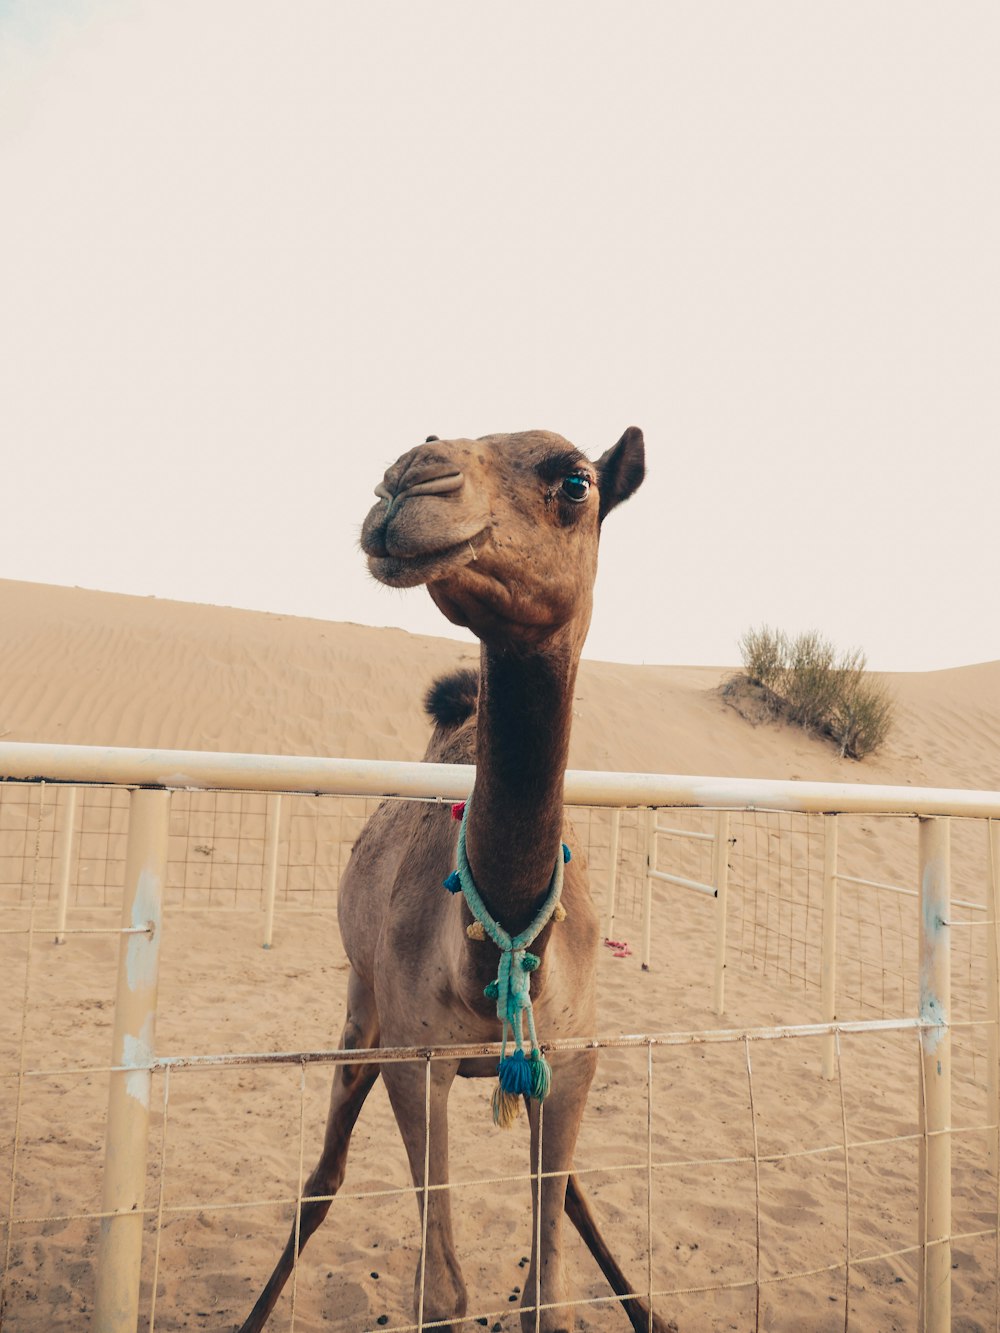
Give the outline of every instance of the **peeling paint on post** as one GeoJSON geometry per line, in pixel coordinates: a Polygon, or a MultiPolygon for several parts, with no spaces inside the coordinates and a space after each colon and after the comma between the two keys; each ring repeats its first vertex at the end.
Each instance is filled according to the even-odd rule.
{"type": "Polygon", "coordinates": [[[922,1248],[922,1279],[920,1284],[918,1326],[922,1333],[947,1333],[951,1326],[951,1105],[950,1030],[950,826],[948,818],[923,818],[919,827],[920,899],[920,946],[919,1013],[921,1024],[921,1049],[919,1237],[922,1248]]]}
{"type": "Polygon", "coordinates": [[[1000,1159],[1000,820],[987,821],[987,880],[989,924],[987,946],[987,981],[988,993],[987,1008],[990,1022],[987,1028],[987,1097],[988,1119],[998,1127],[989,1133],[987,1159],[990,1172],[997,1176],[1000,1159]]]}
{"type": "Polygon", "coordinates": [[[122,915],[122,928],[142,931],[120,937],[112,1054],[106,1134],[102,1212],[115,1214],[102,1219],[98,1245],[94,1328],[97,1333],[135,1333],[138,1318],[145,1179],[152,1064],[155,1054],[155,1026],[163,889],[166,877],[170,792],[141,789],[131,794],[122,915]]]}

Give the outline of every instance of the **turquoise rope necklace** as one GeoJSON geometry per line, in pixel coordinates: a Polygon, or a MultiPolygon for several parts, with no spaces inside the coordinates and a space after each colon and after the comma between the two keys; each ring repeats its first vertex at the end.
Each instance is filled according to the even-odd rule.
{"type": "Polygon", "coordinates": [[[522,1096],[542,1101],[551,1088],[551,1067],[539,1049],[530,995],[530,973],[539,967],[540,959],[527,949],[551,918],[562,921],[566,914],[560,903],[564,862],[570,859],[569,849],[563,843],[545,900],[531,923],[516,936],[510,936],[489,913],[477,889],[466,853],[466,829],[469,801],[452,809],[455,816],[462,809],[457,852],[457,868],[443,883],[453,893],[461,891],[475,921],[466,930],[471,938],[482,939],[489,936],[500,951],[497,979],[486,987],[484,994],[497,1002],[497,1014],[502,1024],[502,1052],[497,1069],[498,1083],[493,1095],[492,1105],[494,1122],[506,1128],[518,1114],[522,1096]],[[530,1054],[525,1056],[523,1021],[527,1022],[530,1054]],[[508,1040],[514,1038],[515,1049],[508,1055],[508,1040]]]}

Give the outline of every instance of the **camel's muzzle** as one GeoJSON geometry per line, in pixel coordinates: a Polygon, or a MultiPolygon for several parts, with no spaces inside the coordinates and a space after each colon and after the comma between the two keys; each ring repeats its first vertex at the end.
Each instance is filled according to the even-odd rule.
{"type": "Polygon", "coordinates": [[[396,587],[413,586],[439,576],[447,569],[476,558],[469,541],[481,535],[485,523],[481,506],[475,505],[467,512],[464,471],[439,447],[424,445],[404,456],[389,468],[374,492],[380,501],[371,510],[362,529],[361,545],[369,560],[369,568],[378,580],[396,587]]]}

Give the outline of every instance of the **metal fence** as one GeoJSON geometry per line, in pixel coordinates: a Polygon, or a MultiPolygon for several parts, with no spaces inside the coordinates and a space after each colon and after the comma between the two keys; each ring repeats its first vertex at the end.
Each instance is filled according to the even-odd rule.
{"type": "MultiPolygon", "coordinates": [[[[950,1327],[953,1248],[984,1246],[995,1256],[997,1241],[997,980],[1000,794],[570,773],[566,786],[612,942],[626,921],[641,934],[641,965],[656,974],[685,902],[712,1009],[734,1013],[726,985],[763,978],[793,1021],[748,1023],[745,985],[735,1002],[739,1026],[668,1032],[638,993],[643,1033],[595,1033],[595,1044],[610,1052],[639,1049],[644,1065],[633,1092],[649,1119],[665,1098],[655,1066],[668,1052],[723,1047],[741,1052],[749,1101],[750,1141],[741,1152],[661,1148],[650,1131],[642,1157],[614,1162],[614,1172],[646,1182],[644,1296],[662,1312],[694,1291],[751,1292],[757,1325],[770,1287],[840,1275],[845,1326],[850,1323],[852,1277],[863,1267],[916,1256],[919,1328],[950,1327]],[[670,1228],[652,1217],[657,1181],[745,1166],[753,1183],[751,1272],[685,1285],[653,1264],[670,1228]],[[761,1240],[762,1174],[768,1163],[840,1159],[844,1200],[843,1253],[811,1271],[789,1257],[769,1263],[761,1240]],[[841,1130],[807,1146],[772,1114],[755,1082],[751,1050],[785,1042],[818,1048],[820,1071],[840,1089],[841,1130]],[[881,1126],[844,1085],[844,1042],[914,1041],[915,1125],[881,1126]],[[858,1158],[876,1148],[917,1147],[915,1235],[880,1236],[858,1213],[858,1158]],[[845,858],[841,826],[858,819],[892,821],[898,850],[913,830],[910,883],[892,883],[864,870],[854,839],[845,858]],[[960,843],[962,895],[952,895],[952,841],[960,843]]],[[[8,1321],[25,1238],[57,1225],[97,1227],[93,1326],[103,1331],[155,1327],[159,1273],[173,1218],[206,1213],[206,1202],[174,1202],[166,1188],[171,1085],[181,1074],[298,1068],[301,1083],[288,1111],[299,1138],[299,1186],[218,1208],[292,1207],[301,1196],[307,1070],[363,1057],[332,1049],[162,1054],[156,1046],[163,912],[253,908],[264,944],[272,944],[276,911],[331,905],[343,859],[377,796],[448,801],[468,794],[473,770],[438,766],[103,750],[0,744],[0,869],[1,941],[24,944],[22,976],[8,969],[6,1047],[14,1057],[0,1078],[0,1119],[10,1165],[3,1276],[8,1321]],[[119,937],[111,1061],[42,1059],[49,1046],[32,975],[41,941],[105,935],[119,937]],[[27,1091],[43,1083],[92,1105],[106,1077],[106,1112],[100,1207],[37,1207],[44,1192],[23,1168],[27,1091]]],[[[368,1053],[364,1058],[422,1060],[456,1057],[453,1048],[368,1053]]],[[[346,1195],[361,1200],[414,1193],[409,1185],[346,1195]]],[[[606,1293],[584,1298],[600,1309],[606,1293]]]]}

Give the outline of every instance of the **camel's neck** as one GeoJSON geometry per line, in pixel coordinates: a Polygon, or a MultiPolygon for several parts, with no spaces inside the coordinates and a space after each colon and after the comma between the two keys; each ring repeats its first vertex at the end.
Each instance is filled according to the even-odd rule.
{"type": "Polygon", "coordinates": [[[581,646],[568,634],[560,642],[548,642],[542,650],[506,652],[483,645],[477,732],[477,774],[467,831],[468,859],[480,893],[491,914],[513,935],[531,922],[547,891],[561,846],[564,777],[570,734],[573,695],[581,646]]]}

